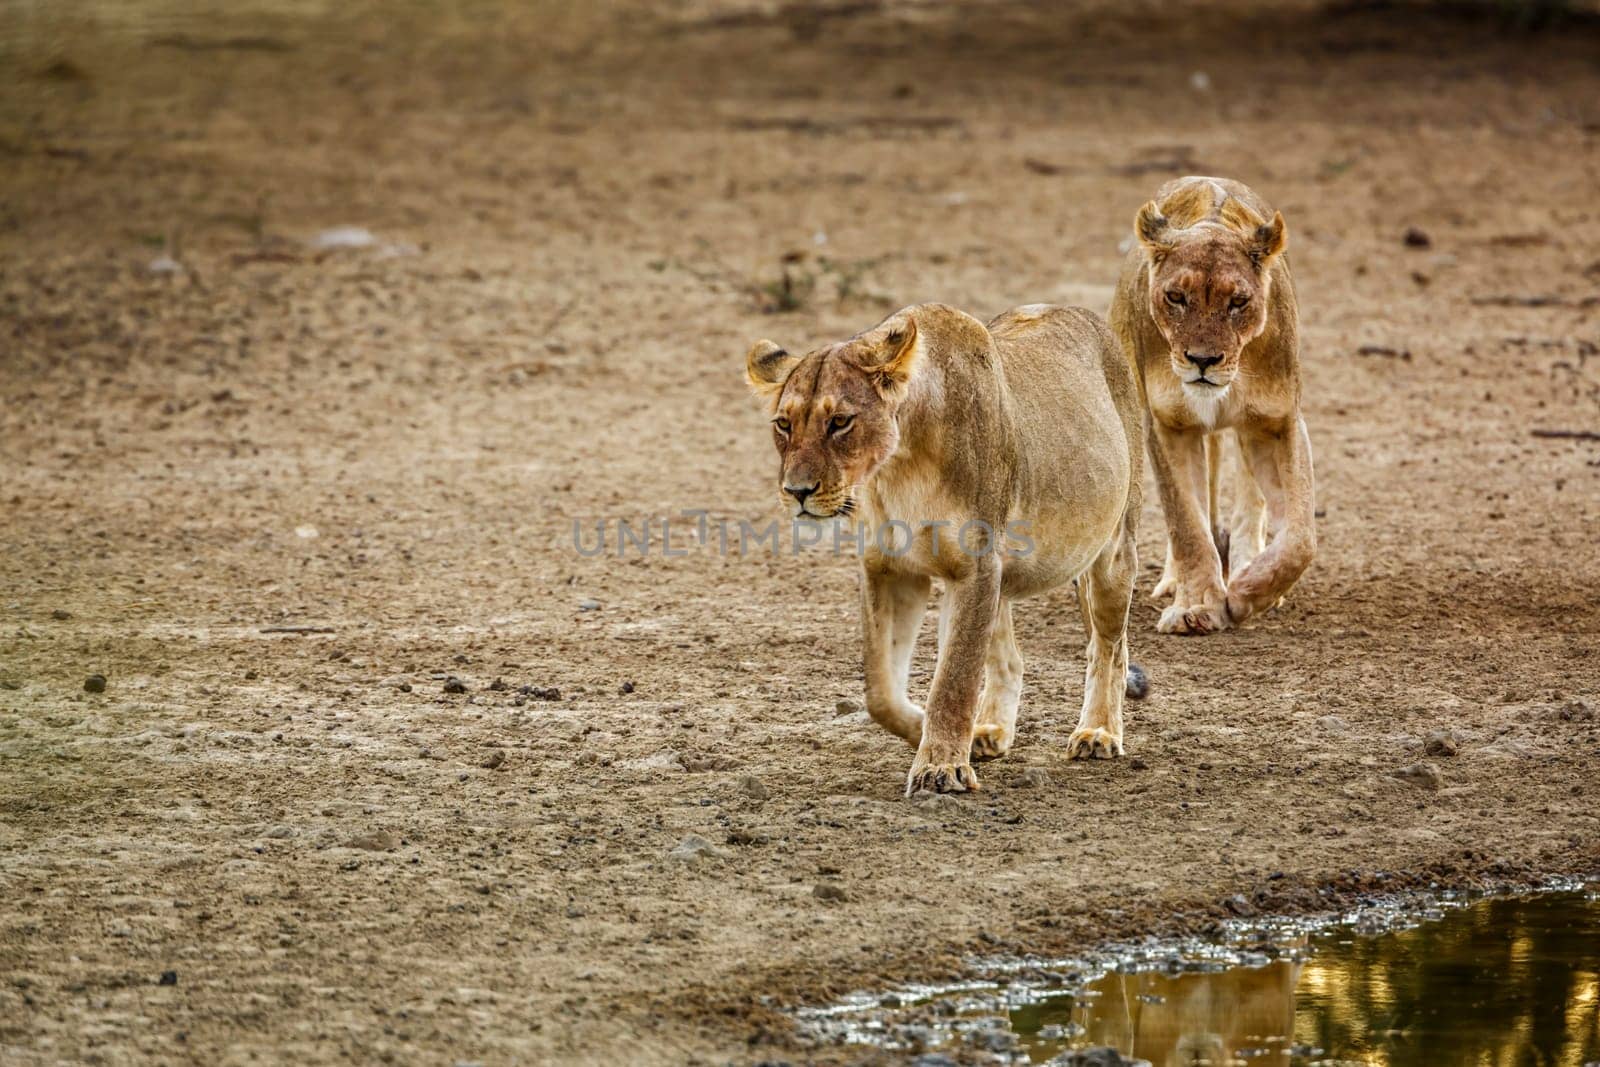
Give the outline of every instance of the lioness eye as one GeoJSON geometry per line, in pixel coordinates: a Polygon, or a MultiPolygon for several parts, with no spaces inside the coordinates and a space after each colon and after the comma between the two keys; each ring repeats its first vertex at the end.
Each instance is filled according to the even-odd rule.
{"type": "Polygon", "coordinates": [[[1168,290],[1165,295],[1168,302],[1175,306],[1184,306],[1186,303],[1186,299],[1182,291],[1175,290],[1168,290]]]}
{"type": "Polygon", "coordinates": [[[829,425],[831,433],[838,434],[848,429],[854,420],[854,416],[846,415],[835,415],[830,421],[829,425]]]}
{"type": "Polygon", "coordinates": [[[790,432],[790,423],[788,419],[783,417],[778,417],[773,420],[773,424],[780,433],[787,434],[790,432]]]}
{"type": "Polygon", "coordinates": [[[1247,305],[1249,301],[1248,296],[1241,295],[1233,297],[1230,301],[1229,305],[1233,310],[1237,310],[1241,309],[1247,305]]]}

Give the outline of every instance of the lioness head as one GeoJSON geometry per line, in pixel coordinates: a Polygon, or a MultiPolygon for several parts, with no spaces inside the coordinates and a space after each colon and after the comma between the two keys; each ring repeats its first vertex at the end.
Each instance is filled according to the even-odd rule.
{"type": "Polygon", "coordinates": [[[1173,370],[1189,395],[1214,399],[1224,393],[1237,375],[1241,351],[1267,326],[1268,266],[1287,246],[1287,230],[1280,212],[1268,223],[1236,201],[1228,202],[1221,221],[1209,220],[1184,228],[1171,224],[1154,200],[1139,209],[1134,230],[1145,250],[1149,266],[1149,312],[1167,342],[1173,370]]]}
{"type": "Polygon", "coordinates": [[[906,394],[921,347],[914,317],[901,311],[860,336],[798,357],[768,340],[758,341],[747,354],[746,371],[748,382],[767,407],[780,461],[780,497],[793,515],[823,518],[849,513],[855,507],[854,492],[898,448],[899,436],[895,415],[906,394]]]}

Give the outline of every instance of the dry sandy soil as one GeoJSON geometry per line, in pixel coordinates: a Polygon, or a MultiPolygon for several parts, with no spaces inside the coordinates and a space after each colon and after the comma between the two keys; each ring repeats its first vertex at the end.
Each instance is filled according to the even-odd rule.
{"type": "Polygon", "coordinates": [[[1460,883],[1600,867],[1600,439],[1535,437],[1534,430],[1600,431],[1600,31],[1582,22],[1539,33],[1456,15],[1284,5],[1256,15],[1212,5],[891,2],[795,12],[739,3],[323,6],[307,0],[191,18],[173,5],[5,6],[0,152],[0,1060],[11,1063],[846,1061],[872,1052],[806,1048],[781,1009],[892,981],[955,973],[975,951],[1074,949],[1108,936],[1197,929],[1232,909],[1307,910],[1398,884],[1460,883]],[[1060,753],[1080,699],[1082,632],[1069,590],[1026,604],[1018,623],[1028,670],[1020,744],[971,798],[901,799],[910,752],[852,709],[861,691],[854,563],[817,551],[732,557],[690,542],[681,558],[579,555],[571,525],[702,510],[727,523],[775,517],[771,442],[742,380],[743,350],[759,335],[802,347],[847,335],[901,304],[937,298],[983,314],[1042,299],[1105,307],[1134,209],[1163,179],[1185,171],[1240,176],[1278,203],[1291,226],[1319,491],[1321,555],[1287,606],[1240,631],[1204,640],[1158,637],[1148,594],[1161,553],[1160,514],[1146,513],[1133,644],[1155,687],[1131,717],[1128,760],[1072,765],[1060,753]],[[366,227],[372,246],[319,249],[311,239],[334,226],[366,227]],[[1454,758],[1423,753],[1434,730],[1456,731],[1454,758]],[[1394,776],[1426,759],[1443,781],[1394,776]]]}

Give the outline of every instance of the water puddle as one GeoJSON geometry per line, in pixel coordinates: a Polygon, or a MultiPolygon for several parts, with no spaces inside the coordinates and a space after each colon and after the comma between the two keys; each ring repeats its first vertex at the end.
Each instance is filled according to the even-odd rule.
{"type": "Polygon", "coordinates": [[[1147,1064],[1167,1067],[1600,1067],[1600,883],[1570,883],[1526,895],[1475,899],[1451,895],[1422,905],[1376,904],[1331,924],[1277,919],[1234,924],[1218,940],[1121,946],[1091,958],[981,960],[982,979],[955,986],[856,995],[838,1004],[801,1013],[801,1025],[820,1042],[871,1045],[929,1067],[957,1063],[1147,1064]]]}

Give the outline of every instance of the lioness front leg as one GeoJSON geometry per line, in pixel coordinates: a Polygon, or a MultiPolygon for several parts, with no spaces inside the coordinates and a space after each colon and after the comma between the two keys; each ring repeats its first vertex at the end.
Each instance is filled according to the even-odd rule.
{"type": "Polygon", "coordinates": [[[1229,623],[1225,609],[1226,590],[1208,508],[1209,476],[1204,433],[1197,430],[1170,430],[1152,419],[1148,449],[1162,503],[1176,579],[1173,604],[1164,610],[1158,623],[1158,632],[1177,634],[1206,634],[1226,628],[1229,623]]]}
{"type": "Polygon", "coordinates": [[[983,688],[980,696],[971,754],[973,760],[997,758],[1009,751],[1015,739],[1015,726],[1022,685],[1023,661],[1016,643],[1012,622],[1011,601],[1002,597],[986,656],[983,688]]]}
{"type": "Polygon", "coordinates": [[[1067,741],[1068,758],[1113,758],[1123,754],[1123,703],[1128,665],[1127,621],[1137,567],[1133,530],[1125,529],[1117,541],[1107,547],[1079,580],[1079,596],[1087,633],[1084,701],[1077,728],[1067,741]]]}
{"type": "Polygon", "coordinates": [[[998,609],[999,562],[991,553],[974,559],[972,573],[961,581],[946,582],[945,596],[951,600],[948,630],[935,672],[920,744],[908,776],[907,796],[919,791],[958,792],[978,789],[978,780],[970,762],[978,692],[998,609]]]}
{"type": "Polygon", "coordinates": [[[873,720],[914,746],[921,742],[924,716],[922,709],[910,701],[907,692],[910,665],[920,624],[925,612],[931,584],[927,576],[898,574],[868,564],[863,567],[862,608],[864,660],[867,709],[873,720]]]}
{"type": "Polygon", "coordinates": [[[1263,497],[1271,540],[1241,573],[1233,577],[1227,593],[1226,610],[1235,623],[1276,604],[1306,569],[1315,553],[1314,478],[1309,437],[1303,419],[1296,417],[1294,425],[1279,433],[1240,433],[1240,444],[1245,461],[1263,497]]]}

